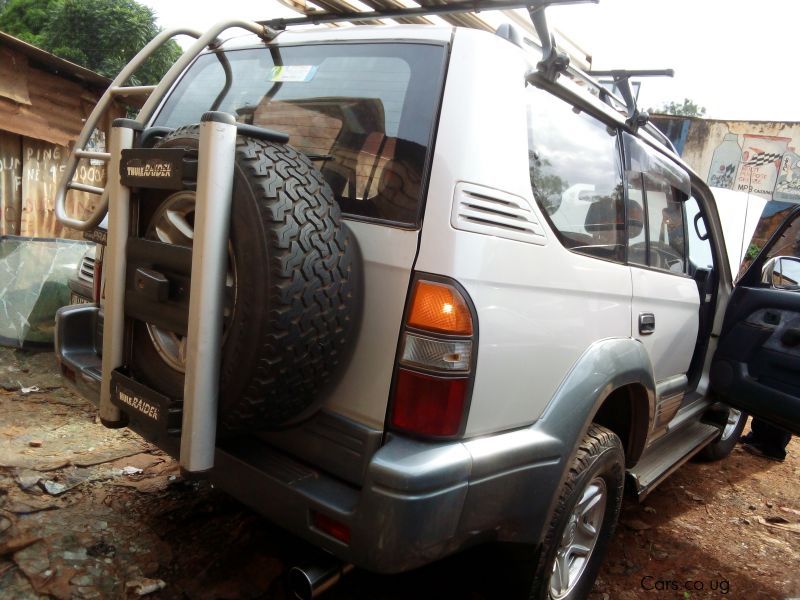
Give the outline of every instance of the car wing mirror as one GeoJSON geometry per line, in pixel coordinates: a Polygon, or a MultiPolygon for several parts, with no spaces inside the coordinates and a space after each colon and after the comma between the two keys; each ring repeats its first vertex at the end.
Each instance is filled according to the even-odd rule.
{"type": "Polygon", "coordinates": [[[789,256],[779,256],[767,261],[762,270],[762,282],[775,289],[783,289],[787,290],[800,291],[800,258],[789,256]]]}

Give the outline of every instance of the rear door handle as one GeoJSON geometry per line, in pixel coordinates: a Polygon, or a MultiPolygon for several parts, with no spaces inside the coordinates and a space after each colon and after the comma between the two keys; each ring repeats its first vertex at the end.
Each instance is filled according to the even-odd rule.
{"type": "Polygon", "coordinates": [[[643,335],[648,335],[654,333],[655,329],[655,315],[652,313],[640,313],[638,318],[639,324],[639,333],[643,335]]]}

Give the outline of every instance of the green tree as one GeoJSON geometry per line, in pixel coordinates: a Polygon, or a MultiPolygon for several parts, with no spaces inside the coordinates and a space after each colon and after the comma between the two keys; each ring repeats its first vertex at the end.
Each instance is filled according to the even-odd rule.
{"type": "MultiPolygon", "coordinates": [[[[51,0],[7,0],[0,10],[0,29],[37,45],[61,57],[113,78],[142,47],[159,32],[152,10],[133,0],[51,0]]],[[[155,84],[182,52],[173,40],[165,45],[144,64],[130,80],[132,84],[155,84]]]]}
{"type": "Polygon", "coordinates": [[[53,13],[61,7],[63,0],[0,0],[0,31],[10,34],[36,46],[42,46],[42,34],[53,15],[53,13]]]}
{"type": "Polygon", "coordinates": [[[647,111],[652,114],[663,114],[679,116],[698,117],[704,116],[706,112],[706,108],[699,105],[688,98],[685,98],[682,103],[672,101],[664,104],[659,108],[651,108],[647,111]]]}

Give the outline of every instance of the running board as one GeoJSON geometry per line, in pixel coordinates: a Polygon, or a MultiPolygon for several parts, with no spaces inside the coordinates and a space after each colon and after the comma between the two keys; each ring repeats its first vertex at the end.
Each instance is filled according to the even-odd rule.
{"type": "Polygon", "coordinates": [[[650,448],[645,453],[637,464],[628,473],[634,485],[634,490],[640,500],[646,496],[669,475],[691,458],[704,447],[718,436],[720,431],[718,427],[700,422],[696,422],[661,438],[650,448]]]}

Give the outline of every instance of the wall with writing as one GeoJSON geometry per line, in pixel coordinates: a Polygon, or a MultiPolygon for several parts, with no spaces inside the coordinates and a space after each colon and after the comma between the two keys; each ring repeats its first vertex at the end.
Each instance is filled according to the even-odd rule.
{"type": "Polygon", "coordinates": [[[714,120],[657,115],[652,119],[657,126],[668,135],[682,157],[710,186],[751,193],[769,200],[800,202],[800,123],[788,122],[759,122],[714,120]]]}

